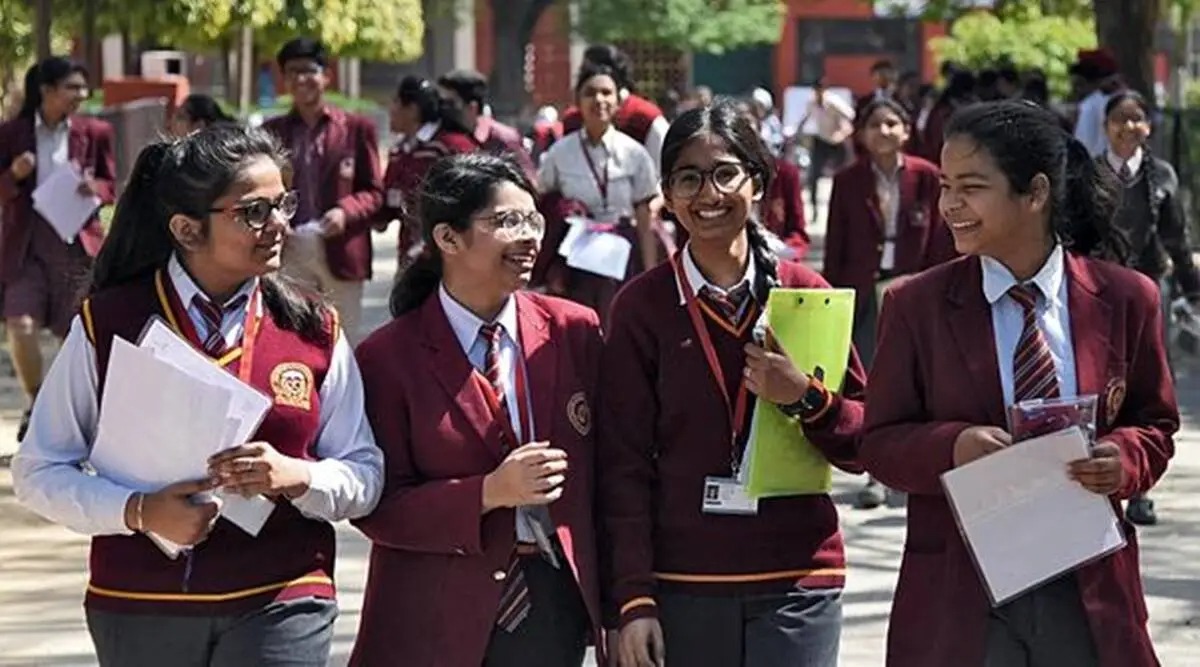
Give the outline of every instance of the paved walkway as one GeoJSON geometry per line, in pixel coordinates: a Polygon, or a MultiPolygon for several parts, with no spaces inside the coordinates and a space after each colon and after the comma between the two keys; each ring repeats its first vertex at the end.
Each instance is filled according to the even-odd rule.
{"type": "MultiPolygon", "coordinates": [[[[86,578],[86,539],[40,520],[19,507],[13,499],[9,471],[0,465],[0,665],[42,666],[95,665],[82,617],[81,600],[86,578]]],[[[1168,474],[1155,493],[1162,524],[1141,531],[1143,572],[1151,616],[1151,630],[1164,665],[1178,667],[1200,665],[1200,522],[1195,521],[1200,497],[1200,364],[1182,369],[1179,385],[1186,426],[1177,441],[1178,454],[1168,474]]],[[[877,667],[882,665],[886,622],[904,535],[904,510],[893,508],[857,512],[848,506],[862,480],[839,475],[835,483],[848,550],[851,572],[845,599],[846,619],[842,645],[843,667],[877,667]]],[[[361,536],[345,525],[339,527],[339,583],[342,612],[336,627],[334,665],[344,665],[357,627],[369,546],[361,536]]],[[[366,296],[367,323],[373,326],[385,320],[394,244],[390,237],[378,236],[377,278],[369,287],[366,296]]],[[[11,452],[17,411],[11,379],[0,381],[0,456],[11,452]]],[[[816,238],[822,235],[821,225],[813,225],[816,238]]]]}

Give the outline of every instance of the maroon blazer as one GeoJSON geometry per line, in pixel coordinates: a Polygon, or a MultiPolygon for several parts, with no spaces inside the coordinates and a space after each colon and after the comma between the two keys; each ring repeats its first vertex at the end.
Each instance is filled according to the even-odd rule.
{"type": "MultiPolygon", "coordinates": [[[[15,181],[10,169],[13,160],[27,151],[36,153],[35,120],[19,117],[0,125],[0,282],[14,280],[21,268],[31,239],[33,219],[38,216],[33,207],[32,195],[37,183],[36,170],[20,182],[15,181]]],[[[115,196],[114,189],[115,173],[112,126],[103,121],[81,115],[71,116],[68,137],[69,159],[77,161],[84,170],[91,170],[102,205],[113,204],[115,196]]],[[[78,240],[90,256],[96,256],[103,241],[103,233],[98,216],[93,216],[80,232],[78,240]]]]}
{"type": "Polygon", "coordinates": [[[531,183],[537,184],[537,171],[531,157],[524,145],[523,138],[519,131],[514,128],[499,122],[488,116],[480,116],[477,121],[473,137],[482,150],[496,154],[509,155],[515,160],[531,183]]]}
{"type": "MultiPolygon", "coordinates": [[[[495,574],[506,571],[515,541],[515,511],[501,508],[481,516],[482,480],[502,462],[500,431],[435,293],[423,305],[383,326],[358,347],[357,356],[363,371],[368,417],[386,458],[384,494],[374,513],[355,523],[374,543],[359,632],[351,663],[358,666],[477,667],[483,662],[504,581],[495,574]]],[[[599,637],[599,595],[593,515],[595,431],[591,413],[597,381],[601,339],[596,313],[565,300],[528,293],[516,294],[521,342],[529,379],[536,436],[568,451],[570,468],[563,496],[548,508],[599,637]]]]}
{"type": "MultiPolygon", "coordinates": [[[[383,202],[383,191],[377,134],[373,122],[367,117],[349,113],[330,105],[326,110],[328,125],[322,135],[322,145],[318,151],[317,166],[322,189],[317,199],[318,215],[338,206],[347,213],[346,233],[326,240],[326,253],[331,272],[340,279],[361,281],[370,280],[372,252],[370,233],[371,225],[383,202]]],[[[303,120],[294,109],[291,113],[267,120],[263,127],[276,136],[286,149],[291,149],[293,134],[306,126],[303,120]]]]}
{"type": "MultiPolygon", "coordinates": [[[[877,350],[867,386],[878,389],[869,393],[861,455],[868,471],[888,486],[909,493],[907,539],[890,621],[887,664],[891,667],[954,667],[983,664],[989,601],[942,491],[940,475],[952,468],[953,441],[970,425],[1006,426],[1005,409],[993,341],[990,307],[983,296],[980,259],[969,256],[938,267],[891,288],[884,297],[877,350]]],[[[1118,443],[1128,482],[1112,499],[1118,516],[1122,516],[1118,500],[1147,491],[1164,472],[1174,450],[1172,435],[1180,425],[1175,395],[1161,335],[1162,324],[1157,287],[1148,278],[1115,264],[1068,255],[1066,261],[1069,308],[1079,394],[1099,394],[1098,438],[1118,443]]],[[[1137,537],[1131,525],[1122,520],[1129,546],[1074,573],[1103,667],[1153,667],[1158,665],[1146,629],[1147,613],[1139,574],[1137,537]]]]}
{"type": "MultiPolygon", "coordinates": [[[[829,209],[823,275],[833,286],[856,288],[860,301],[872,292],[881,275],[879,270],[884,240],[884,223],[876,190],[876,177],[869,158],[863,157],[834,176],[829,209]]],[[[916,273],[954,257],[953,239],[947,226],[942,223],[938,209],[940,193],[939,172],[934,165],[918,157],[903,154],[904,165],[900,174],[900,204],[897,222],[894,274],[901,275],[916,273]]]]}
{"type": "Polygon", "coordinates": [[[430,168],[440,159],[449,155],[473,152],[479,148],[471,137],[461,133],[439,130],[429,141],[419,141],[407,149],[401,144],[395,145],[390,152],[387,167],[383,178],[385,198],[378,214],[378,220],[384,227],[393,220],[400,220],[398,253],[402,258],[420,238],[420,224],[409,212],[414,212],[419,190],[430,168]]]}
{"type": "Polygon", "coordinates": [[[811,242],[806,230],[806,220],[802,197],[803,185],[799,167],[789,160],[782,158],[775,159],[776,174],[761,204],[762,218],[765,226],[778,236],[797,253],[796,259],[803,259],[811,242]]]}

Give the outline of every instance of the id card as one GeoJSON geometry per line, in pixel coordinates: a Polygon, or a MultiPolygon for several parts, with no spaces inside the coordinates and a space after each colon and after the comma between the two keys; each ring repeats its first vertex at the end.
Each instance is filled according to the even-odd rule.
{"type": "Polygon", "coordinates": [[[702,502],[702,512],[706,514],[756,515],[758,510],[758,500],[749,496],[746,487],[736,479],[709,476],[705,480],[702,502]]]}
{"type": "Polygon", "coordinates": [[[889,271],[895,268],[895,241],[891,240],[886,240],[883,244],[881,259],[880,264],[880,269],[889,271]]]}
{"type": "Polygon", "coordinates": [[[390,208],[401,208],[404,203],[403,190],[396,188],[389,188],[386,193],[386,205],[390,208]]]}

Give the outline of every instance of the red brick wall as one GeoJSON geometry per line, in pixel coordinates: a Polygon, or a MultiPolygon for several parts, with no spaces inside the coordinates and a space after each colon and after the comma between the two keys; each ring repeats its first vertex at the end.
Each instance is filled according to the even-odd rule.
{"type": "Polygon", "coordinates": [[[556,4],[545,11],[539,19],[532,38],[533,52],[532,102],[538,106],[548,104],[564,106],[573,102],[574,72],[571,72],[569,22],[564,5],[556,4]]]}

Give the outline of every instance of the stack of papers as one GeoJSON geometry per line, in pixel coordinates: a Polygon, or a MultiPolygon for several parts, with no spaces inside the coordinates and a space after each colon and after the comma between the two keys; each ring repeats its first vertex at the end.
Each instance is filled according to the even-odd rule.
{"type": "Polygon", "coordinates": [[[1124,548],[1125,538],[1108,498],[1091,492],[1067,476],[1067,463],[1089,457],[1088,440],[1078,426],[1066,430],[1024,441],[942,474],[942,482],[961,532],[971,552],[993,605],[1000,605],[1041,584],[1075,568],[1124,548]]]}
{"type": "Polygon", "coordinates": [[[568,217],[566,221],[569,227],[558,249],[558,253],[565,258],[568,267],[585,271],[616,280],[625,280],[632,249],[632,245],[629,240],[616,233],[595,230],[596,223],[581,217],[568,217]]]}
{"type": "Polygon", "coordinates": [[[74,241],[79,232],[95,213],[101,204],[100,198],[94,194],[84,195],[79,193],[79,186],[83,181],[83,177],[77,166],[73,163],[56,168],[45,182],[40,185],[34,190],[32,199],[35,211],[47,221],[64,242],[69,244],[74,241]]]}
{"type": "MultiPolygon", "coordinates": [[[[160,318],[152,318],[136,346],[118,337],[113,340],[96,438],[89,461],[100,475],[139,491],[152,492],[172,483],[207,478],[209,456],[244,443],[252,436],[271,407],[271,399],[223,369],[174,332],[160,318]]],[[[253,536],[258,534],[274,507],[272,501],[260,496],[248,499],[232,494],[220,495],[221,515],[253,536]]],[[[183,548],[158,537],[155,541],[172,558],[183,548]]]]}

